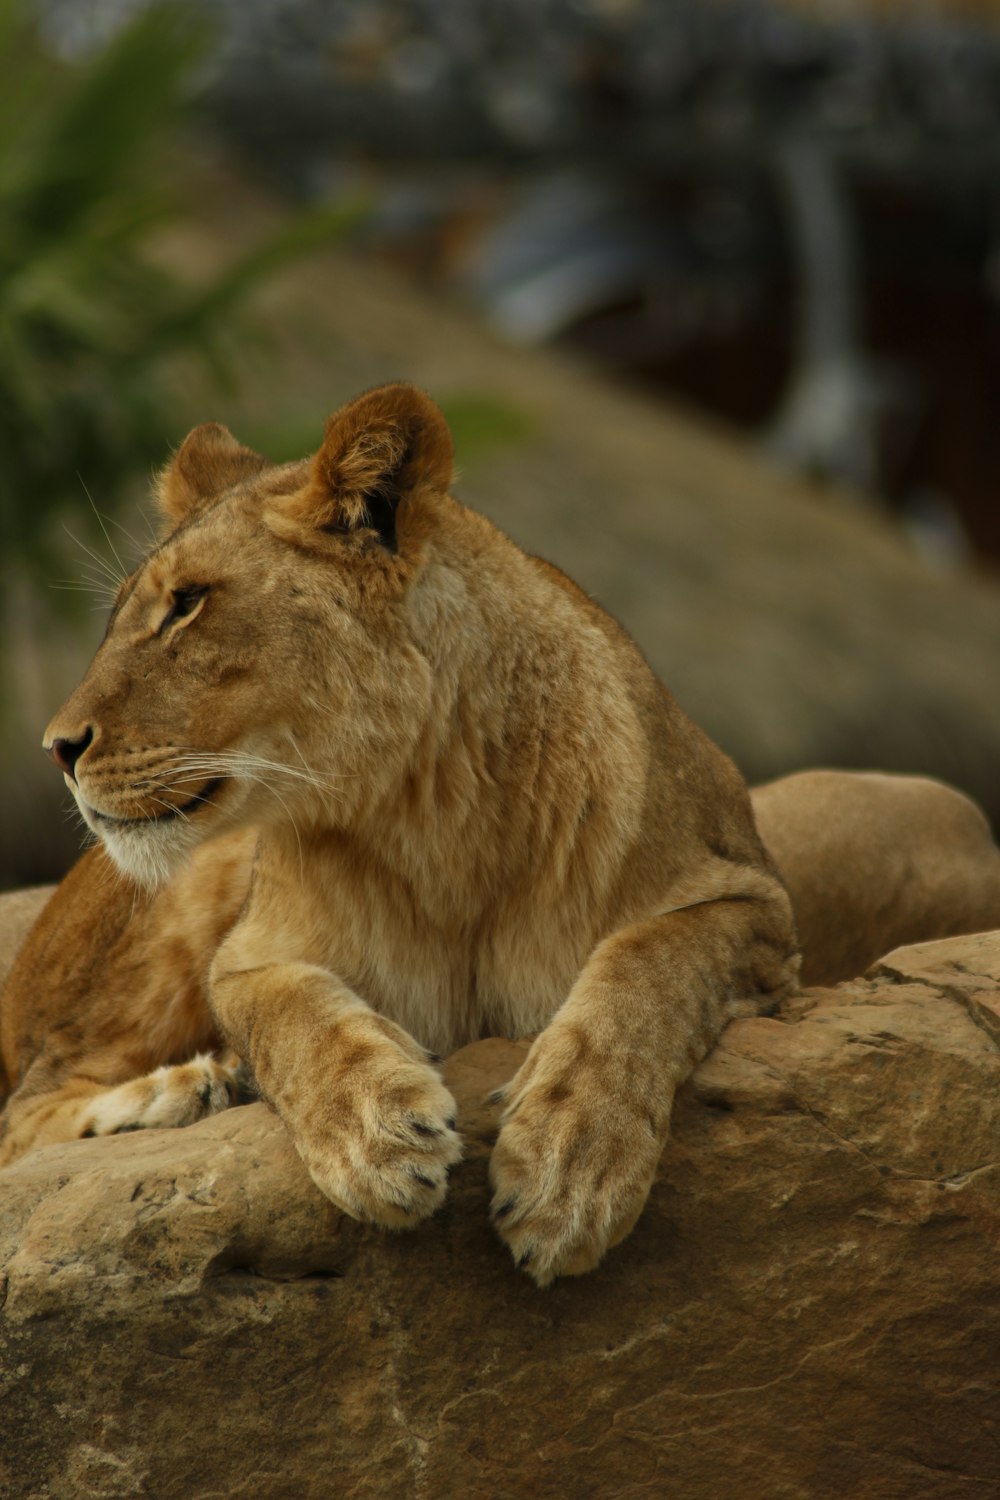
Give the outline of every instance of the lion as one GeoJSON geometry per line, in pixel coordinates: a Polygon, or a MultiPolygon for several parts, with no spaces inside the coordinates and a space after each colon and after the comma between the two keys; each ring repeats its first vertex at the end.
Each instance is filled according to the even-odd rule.
{"type": "MultiPolygon", "coordinates": [[[[345,1213],[392,1229],[410,1228],[439,1208],[462,1149],[452,1100],[435,1065],[441,1055],[484,1035],[535,1036],[523,1066],[503,1092],[501,1125],[490,1163],[492,1221],[516,1262],[539,1286],[592,1269],[636,1224],[666,1142],[674,1094],[732,1018],[776,1007],[799,987],[800,954],[791,896],[758,830],[749,791],[732,762],[683,713],[624,630],[556,567],[530,555],[450,494],[454,445],[442,412],[424,393],[399,382],[365,393],[334,414],[312,459],[275,466],[214,423],[194,429],[156,482],[163,537],[119,591],[104,639],[83,681],[49,725],[44,742],[99,843],[73,869],[30,932],[6,985],[0,1031],[7,1090],[0,1164],[45,1141],[192,1122],[242,1096],[241,1058],[262,1098],[279,1114],[314,1182],[345,1213]]],[[[994,851],[980,816],[962,798],[954,820],[974,871],[948,920],[969,931],[1000,910],[994,851]]],[[[757,795],[796,874],[801,911],[815,927],[823,904],[808,813],[794,837],[796,794],[779,783],[757,795]]],[[[830,964],[855,966],[876,937],[851,921],[830,964]]],[[[895,928],[884,912],[877,933],[913,936],[906,900],[895,928]]]]}

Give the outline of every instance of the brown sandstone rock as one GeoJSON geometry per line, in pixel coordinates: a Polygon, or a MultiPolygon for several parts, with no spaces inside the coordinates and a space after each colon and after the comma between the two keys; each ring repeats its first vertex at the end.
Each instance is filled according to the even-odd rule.
{"type": "Polygon", "coordinates": [[[468,1147],[444,1211],[412,1234],[390,1235],[346,1220],[314,1190],[277,1120],[257,1104],[187,1129],[46,1147],[0,1175],[0,1261],[6,1302],[0,1322],[0,1492],[11,1500],[146,1496],[159,1500],[326,1500],[330,1497],[675,1497],[740,1495],[748,1500],[992,1500],[1000,1491],[1000,1270],[1000,1147],[998,1131],[1000,935],[898,950],[867,979],[806,993],[778,1017],[737,1021],[682,1094],[657,1188],[637,1229],[596,1274],[540,1292],[510,1265],[486,1223],[486,1162],[495,1116],[483,1097],[517,1067],[523,1045],[489,1040],[460,1051],[447,1064],[468,1147]]]}

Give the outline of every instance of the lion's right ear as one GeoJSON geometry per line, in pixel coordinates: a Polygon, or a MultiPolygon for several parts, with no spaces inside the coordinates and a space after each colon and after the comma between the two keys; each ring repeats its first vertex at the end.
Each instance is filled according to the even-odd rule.
{"type": "Polygon", "coordinates": [[[225,426],[213,422],[193,428],[169,463],[160,471],[154,483],[154,493],[161,515],[172,529],[194,515],[208,503],[240,481],[254,476],[268,466],[268,460],[240,444],[225,426]]]}

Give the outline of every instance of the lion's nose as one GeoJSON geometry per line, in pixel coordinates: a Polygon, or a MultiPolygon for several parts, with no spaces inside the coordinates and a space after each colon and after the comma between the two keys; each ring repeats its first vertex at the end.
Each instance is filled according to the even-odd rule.
{"type": "Polygon", "coordinates": [[[48,749],[54,761],[68,775],[75,780],[75,767],[80,757],[92,742],[94,737],[92,727],[88,726],[81,738],[75,740],[59,737],[54,739],[48,749]]]}

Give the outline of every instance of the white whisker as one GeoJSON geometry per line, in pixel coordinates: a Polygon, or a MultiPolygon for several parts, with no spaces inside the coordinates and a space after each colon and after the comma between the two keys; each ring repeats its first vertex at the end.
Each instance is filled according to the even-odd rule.
{"type": "Polygon", "coordinates": [[[62,580],[50,582],[48,586],[53,589],[90,593],[99,597],[109,604],[113,602],[115,595],[109,585],[86,579],[62,580]]]}
{"type": "MultiPolygon", "coordinates": [[[[147,545],[141,541],[121,522],[112,516],[105,514],[103,519],[122,533],[133,547],[138,558],[144,558],[149,550],[147,545]]],[[[150,531],[152,541],[155,546],[156,539],[149,524],[148,518],[143,515],[142,518],[150,531]]]]}
{"type": "Polygon", "coordinates": [[[63,529],[73,542],[97,565],[101,572],[116,592],[127,576],[123,573],[118,574],[106,559],[82,542],[65,524],[63,529]]]}
{"type": "Polygon", "coordinates": [[[177,751],[167,772],[173,778],[177,772],[210,775],[228,775],[239,778],[254,779],[264,785],[263,773],[271,773],[304,783],[328,794],[337,794],[339,778],[335,779],[313,771],[303,759],[303,769],[243,751],[196,752],[177,751]]]}
{"type": "Polygon", "coordinates": [[[314,774],[309,767],[290,729],[286,729],[285,733],[288,740],[305,769],[310,775],[314,774]]]}
{"type": "Polygon", "coordinates": [[[148,534],[148,542],[144,545],[135,541],[141,555],[145,557],[159,546],[161,539],[161,534],[151,520],[149,515],[143,507],[136,507],[136,514],[141,521],[148,534]]]}
{"type": "MultiPolygon", "coordinates": [[[[181,787],[214,775],[227,774],[261,787],[276,799],[283,809],[288,823],[295,836],[299,854],[300,872],[304,874],[304,857],[299,827],[287,800],[273,783],[254,770],[249,769],[246,763],[251,757],[243,757],[239,752],[226,752],[232,756],[239,756],[240,766],[237,772],[221,771],[216,757],[206,757],[203,761],[184,766],[180,774],[167,772],[170,787],[181,787]]],[[[285,771],[289,769],[279,763],[263,762],[272,770],[285,771]]],[[[310,784],[318,785],[311,772],[308,778],[301,777],[301,773],[294,772],[301,779],[307,779],[310,784]]],[[[210,802],[211,798],[196,797],[192,801],[210,802]]]]}
{"type": "Polygon", "coordinates": [[[78,472],[77,477],[96,517],[113,556],[118,566],[122,581],[127,577],[128,573],[124,566],[112,541],[103,517],[98,510],[91,494],[81,475],[78,472]]]}
{"type": "MultiPolygon", "coordinates": [[[[150,794],[149,800],[172,814],[177,816],[184,821],[191,821],[184,810],[174,805],[169,803],[163,799],[150,794]]],[[[191,801],[201,801],[206,800],[201,798],[192,798],[191,801]]]]}

